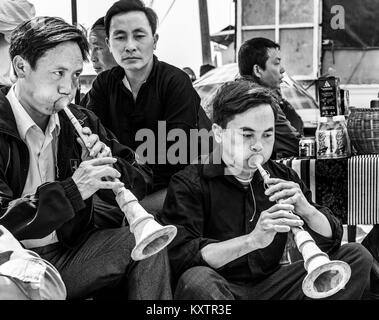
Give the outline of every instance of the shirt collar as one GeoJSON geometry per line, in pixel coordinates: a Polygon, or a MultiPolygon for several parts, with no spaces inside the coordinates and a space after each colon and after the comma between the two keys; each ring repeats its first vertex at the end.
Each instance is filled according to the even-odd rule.
{"type": "MultiPolygon", "coordinates": [[[[215,177],[225,176],[228,180],[232,180],[237,181],[237,179],[232,175],[227,173],[227,168],[225,162],[221,159],[220,153],[221,155],[221,150],[218,145],[205,161],[202,162],[204,163],[203,170],[203,174],[204,178],[208,179],[217,178],[215,177]],[[222,160],[220,164],[220,159],[222,160]]],[[[263,179],[257,170],[253,175],[253,179],[258,181],[263,181],[263,179]]],[[[270,160],[264,164],[263,166],[267,171],[269,166],[270,160]]]]}
{"type": "MultiPolygon", "coordinates": [[[[123,68],[119,66],[115,66],[117,67],[112,68],[111,74],[112,74],[117,78],[124,82],[124,78],[125,80],[126,78],[125,72],[123,68]]],[[[145,82],[148,82],[156,76],[159,62],[158,58],[154,55],[153,56],[153,67],[145,82]]]]}
{"type": "MultiPolygon", "coordinates": [[[[24,142],[26,140],[26,136],[29,129],[37,125],[26,111],[22,106],[15,94],[15,88],[16,84],[13,84],[6,96],[11,106],[15,119],[18,131],[21,138],[24,142]]],[[[59,136],[60,128],[60,124],[58,115],[59,114],[55,113],[50,116],[49,122],[46,129],[46,132],[51,133],[56,129],[59,136]]]]}

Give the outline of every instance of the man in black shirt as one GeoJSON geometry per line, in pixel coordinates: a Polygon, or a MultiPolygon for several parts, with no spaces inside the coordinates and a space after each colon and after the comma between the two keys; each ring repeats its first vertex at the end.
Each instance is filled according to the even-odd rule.
{"type": "Polygon", "coordinates": [[[163,223],[176,224],[179,233],[169,246],[169,256],[174,276],[178,282],[175,294],[175,299],[304,299],[301,284],[306,274],[302,260],[287,266],[281,266],[279,262],[283,254],[288,233],[292,227],[302,227],[309,232],[319,247],[333,259],[347,262],[351,267],[352,275],[345,289],[333,295],[331,299],[360,299],[368,282],[373,257],[359,244],[346,244],[341,247],[342,225],[329,209],[312,202],[311,193],[293,170],[270,159],[274,144],[276,108],[272,97],[266,89],[255,86],[247,81],[226,83],[215,96],[213,116],[213,132],[219,147],[205,164],[192,164],[172,177],[161,216],[163,223]],[[270,186],[265,190],[265,184],[255,165],[248,165],[252,156],[263,158],[263,167],[272,177],[266,183],[270,186]]]}
{"type": "MultiPolygon", "coordinates": [[[[159,37],[156,33],[157,23],[157,17],[154,11],[138,0],[116,2],[108,11],[105,17],[105,28],[107,36],[107,43],[118,65],[113,68],[98,75],[88,95],[87,107],[98,115],[104,125],[114,132],[119,141],[137,151],[141,158],[147,161],[154,173],[154,182],[153,191],[160,191],[156,194],[152,209],[145,199],[141,204],[154,212],[162,206],[166,188],[172,175],[183,168],[189,163],[188,152],[185,160],[177,164],[177,159],[168,159],[167,152],[176,141],[167,141],[171,129],[180,129],[185,133],[186,141],[179,141],[180,147],[187,150],[190,146],[189,135],[190,130],[198,127],[197,116],[200,105],[200,99],[193,87],[188,75],[180,69],[166,63],[159,61],[153,53],[159,37]],[[149,144],[148,137],[150,133],[154,136],[153,143],[149,144]]],[[[173,139],[178,140],[176,135],[173,139]]]]}
{"type": "Polygon", "coordinates": [[[289,102],[281,96],[280,85],[285,71],[282,65],[280,50],[280,46],[271,40],[264,38],[254,38],[248,40],[242,44],[238,54],[238,60],[239,72],[242,77],[271,90],[272,90],[279,103],[276,107],[278,115],[276,121],[276,126],[274,150],[274,158],[281,158],[295,156],[299,156],[299,141],[303,133],[303,121],[289,102]]]}

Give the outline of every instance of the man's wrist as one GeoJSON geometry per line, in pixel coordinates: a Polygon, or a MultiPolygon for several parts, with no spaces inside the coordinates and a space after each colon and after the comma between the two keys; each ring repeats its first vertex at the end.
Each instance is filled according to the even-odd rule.
{"type": "Polygon", "coordinates": [[[247,235],[245,240],[245,244],[247,248],[251,251],[254,251],[262,248],[262,246],[258,243],[260,243],[257,238],[254,232],[253,230],[253,232],[247,235]]]}
{"type": "Polygon", "coordinates": [[[314,206],[310,205],[309,208],[309,210],[307,210],[303,213],[302,217],[305,222],[305,223],[309,225],[317,216],[319,212],[318,211],[314,206]]]}

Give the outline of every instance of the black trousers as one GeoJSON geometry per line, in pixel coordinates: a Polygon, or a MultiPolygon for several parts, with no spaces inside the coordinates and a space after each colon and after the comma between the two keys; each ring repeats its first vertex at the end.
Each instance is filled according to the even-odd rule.
{"type": "MultiPolygon", "coordinates": [[[[242,283],[229,282],[214,270],[208,267],[200,266],[189,269],[179,279],[175,292],[174,299],[183,299],[190,300],[194,299],[209,300],[267,300],[271,299],[280,300],[293,300],[310,299],[303,294],[301,286],[306,273],[303,265],[304,261],[299,261],[292,264],[284,266],[261,282],[252,284],[248,282],[242,283]]],[[[352,272],[351,277],[346,287],[327,299],[336,300],[340,300],[361,299],[364,292],[369,287],[369,281],[370,271],[372,264],[372,256],[362,245],[355,243],[343,245],[336,253],[330,256],[330,260],[341,260],[346,262],[350,265],[352,272]]]]}

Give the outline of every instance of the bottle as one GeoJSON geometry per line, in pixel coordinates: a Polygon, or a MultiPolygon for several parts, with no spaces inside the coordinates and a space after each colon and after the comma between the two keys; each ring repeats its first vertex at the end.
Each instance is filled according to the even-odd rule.
{"type": "Polygon", "coordinates": [[[370,103],[370,108],[379,108],[379,92],[378,94],[378,98],[376,99],[371,100],[370,103]]]}
{"type": "Polygon", "coordinates": [[[318,127],[316,131],[317,159],[330,159],[345,158],[351,155],[350,145],[345,118],[342,114],[341,116],[327,117],[320,117],[318,127]]]}

